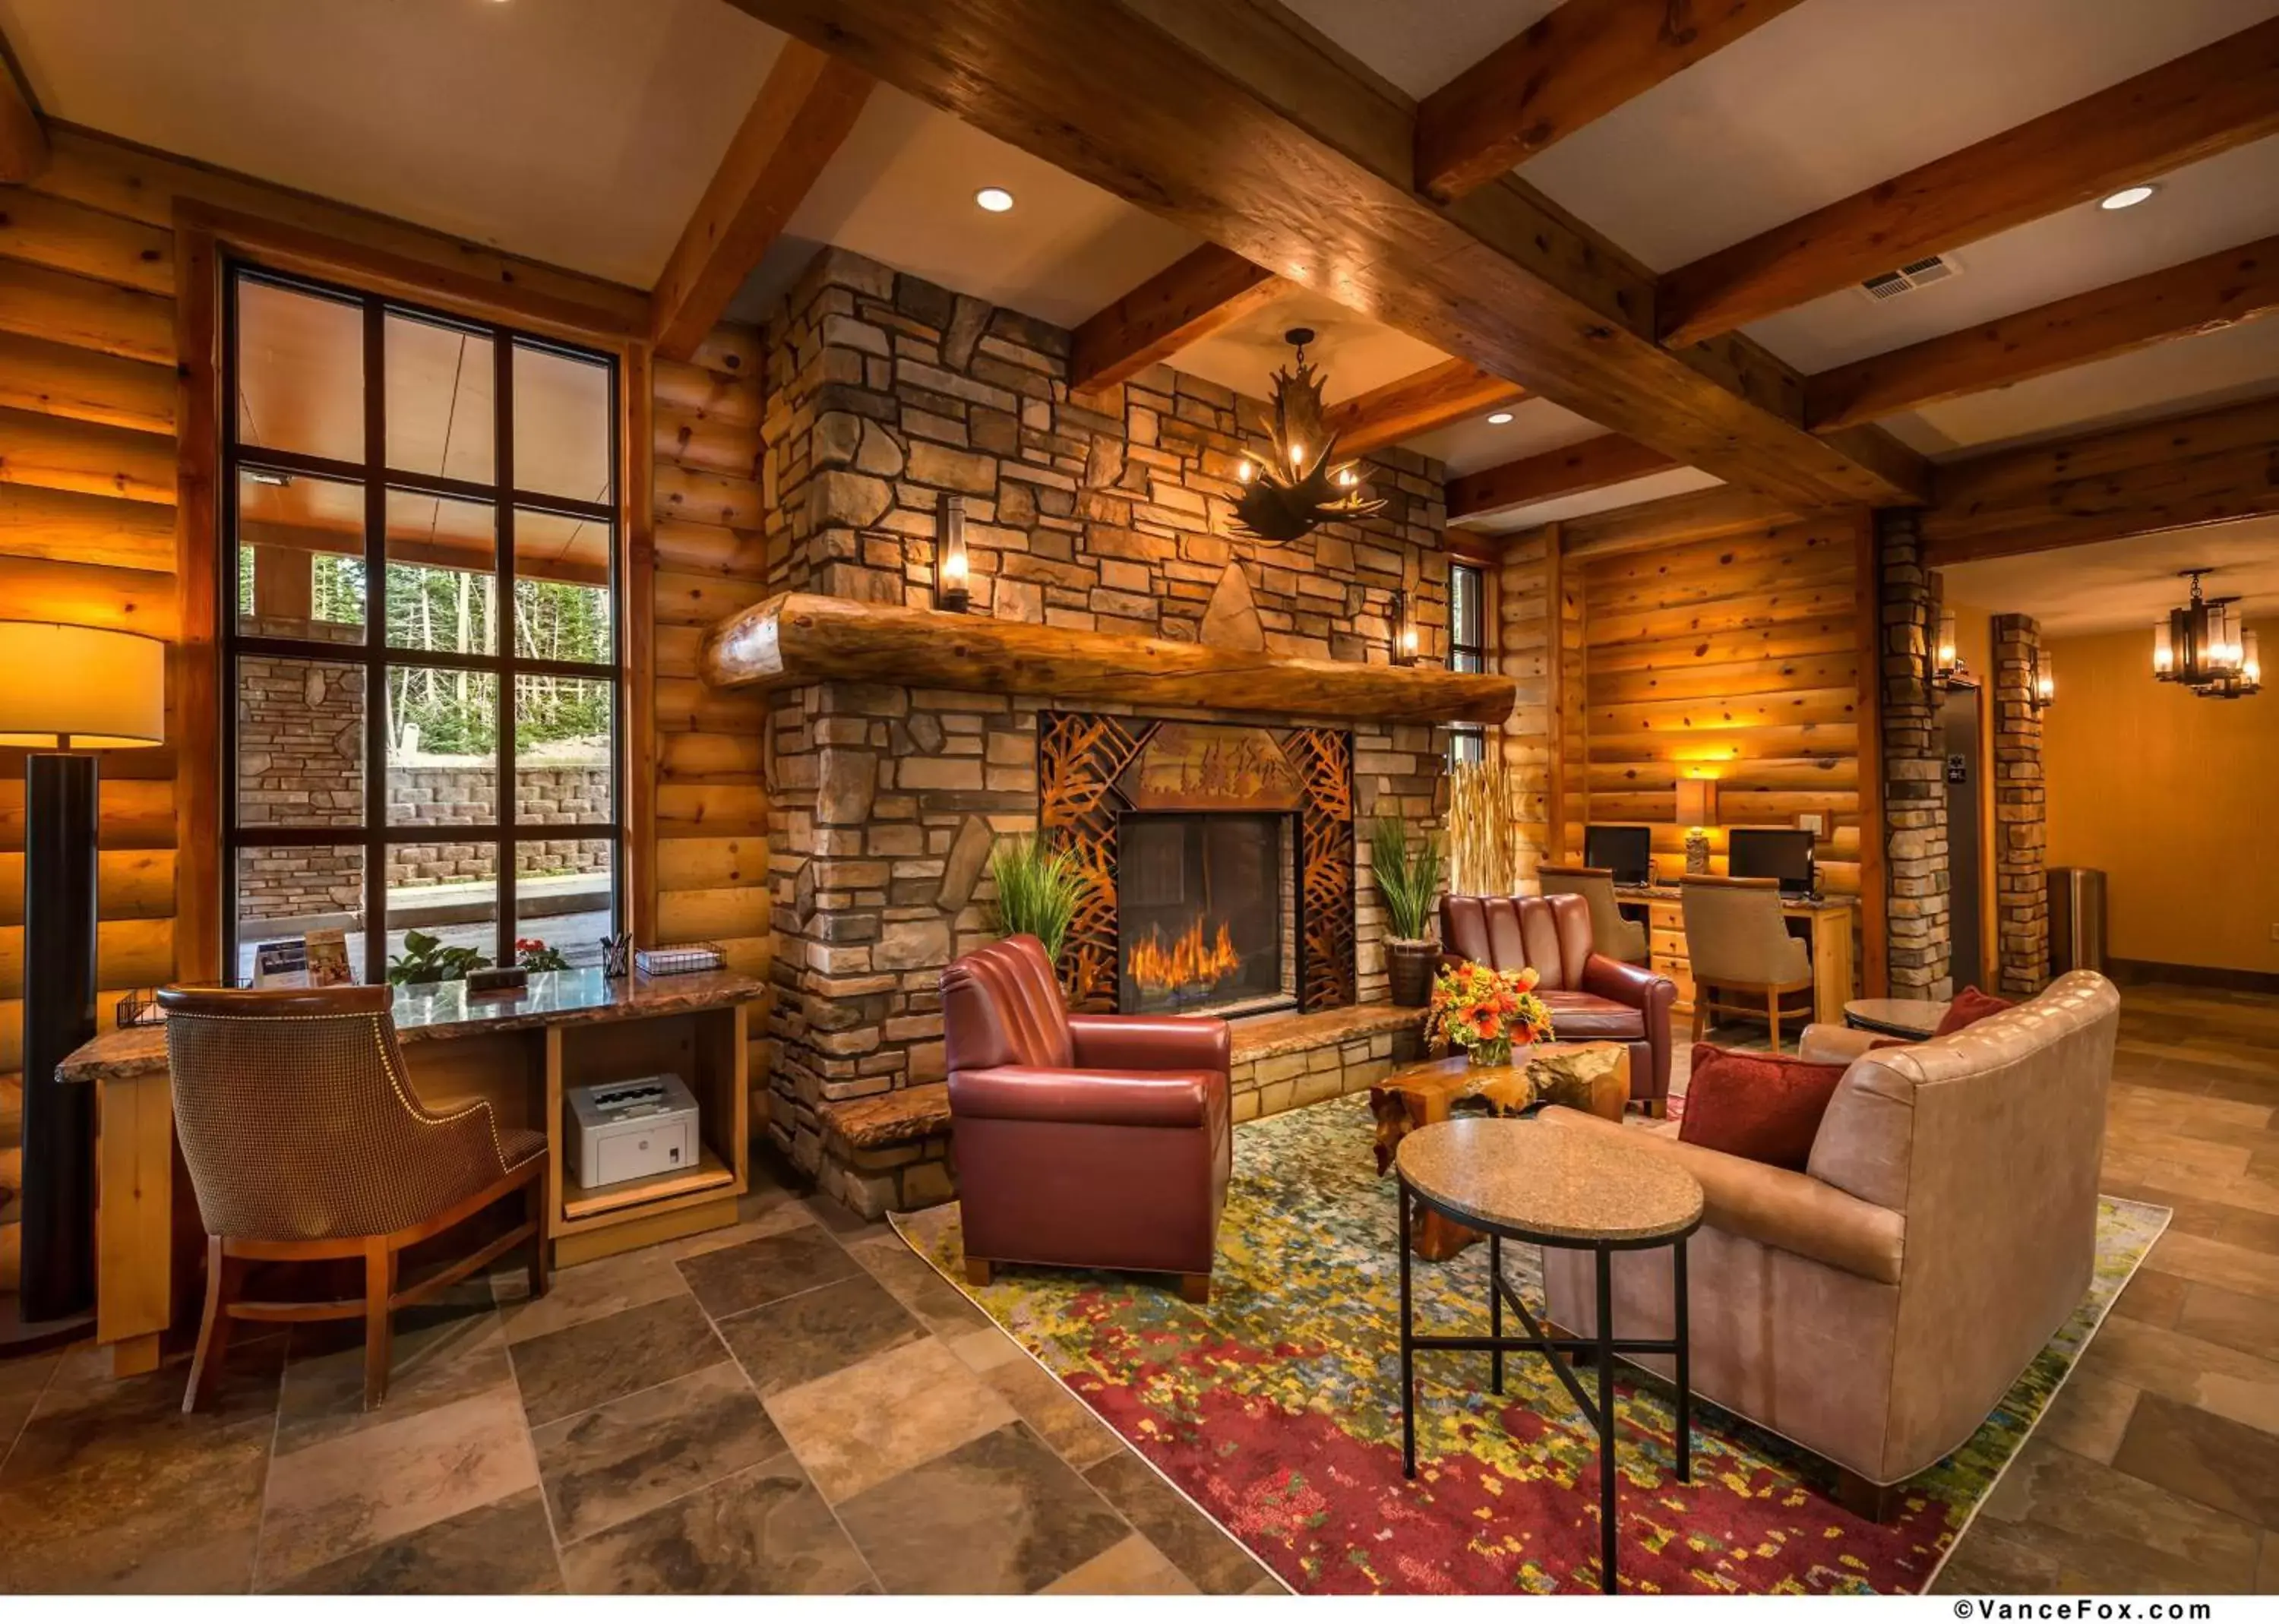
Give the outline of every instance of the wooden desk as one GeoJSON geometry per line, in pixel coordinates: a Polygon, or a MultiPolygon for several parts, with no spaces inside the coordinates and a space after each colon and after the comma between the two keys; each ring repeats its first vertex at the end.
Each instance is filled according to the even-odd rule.
{"type": "MultiPolygon", "coordinates": [[[[1829,1024],[1843,1024],[1845,1003],[1854,997],[1854,935],[1857,908],[1851,900],[1830,900],[1815,902],[1784,899],[1781,910],[1786,918],[1803,922],[1807,930],[1814,977],[1814,1020],[1829,1024]]],[[[1643,918],[1648,927],[1651,969],[1671,978],[1679,987],[1676,1015],[1691,1016],[1694,992],[1680,892],[1676,886],[1617,887],[1616,902],[1627,917],[1643,918]]]]}
{"type": "MultiPolygon", "coordinates": [[[[468,999],[464,982],[398,992],[393,1013],[411,1084],[425,1104],[441,1111],[479,1098],[491,1101],[502,1127],[541,1129],[549,1138],[549,1227],[556,1265],[564,1266],[735,1222],[737,1199],[748,1188],[748,1007],[764,990],[756,979],[726,972],[609,982],[596,969],[533,974],[522,994],[468,999]],[[699,1103],[703,1147],[698,1168],[589,1191],[578,1187],[564,1168],[565,1088],[665,1070],[679,1073],[699,1103]]],[[[65,1059],[58,1076],[98,1089],[97,1343],[112,1346],[114,1370],[123,1375],[152,1369],[203,1237],[186,1176],[179,1187],[165,1029],[160,1025],[104,1032],[65,1059]]]]}

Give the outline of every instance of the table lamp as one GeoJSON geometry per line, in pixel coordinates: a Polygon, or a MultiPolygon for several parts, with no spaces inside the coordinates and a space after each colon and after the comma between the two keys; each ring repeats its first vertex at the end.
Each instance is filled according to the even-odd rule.
{"type": "Polygon", "coordinates": [[[1709,845],[1707,830],[1716,822],[1715,779],[1686,777],[1677,781],[1677,822],[1685,829],[1684,846],[1687,874],[1706,874],[1710,870],[1709,845]]]}
{"type": "Polygon", "coordinates": [[[24,872],[22,1202],[19,1315],[27,1327],[82,1314],[94,1301],[94,1091],[56,1082],[57,1065],[96,1033],[98,783],[94,749],[157,746],[164,739],[164,644],[140,633],[42,622],[0,619],[0,745],[27,748],[24,872]]]}

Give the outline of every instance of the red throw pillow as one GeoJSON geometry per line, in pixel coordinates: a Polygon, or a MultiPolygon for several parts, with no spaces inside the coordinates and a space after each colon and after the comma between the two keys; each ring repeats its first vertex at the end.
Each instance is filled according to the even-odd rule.
{"type": "Polygon", "coordinates": [[[1726,1050],[1705,1044],[1694,1046],[1679,1140],[1796,1171],[1805,1170],[1822,1117],[1845,1068],[1840,1065],[1811,1063],[1785,1055],[1726,1050]]]}
{"type": "Polygon", "coordinates": [[[1954,998],[1933,1034],[1934,1038],[1943,1037],[1964,1029],[1980,1020],[2014,1007],[2014,1002],[1980,991],[1975,986],[1966,988],[1954,998]]]}

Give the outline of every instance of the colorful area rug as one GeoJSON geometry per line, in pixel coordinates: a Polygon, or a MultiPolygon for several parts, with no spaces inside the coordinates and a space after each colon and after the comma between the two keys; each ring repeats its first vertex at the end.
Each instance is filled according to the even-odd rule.
{"type": "MultiPolygon", "coordinates": [[[[1542,1358],[1508,1360],[1506,1395],[1487,1393],[1485,1355],[1422,1353],[1417,1481],[1402,1478],[1398,1398],[1396,1214],[1390,1185],[1374,1177],[1366,1099],[1350,1096],[1239,1128],[1212,1304],[1198,1308],[1140,1277],[1001,1268],[993,1287],[966,1288],[955,1206],[899,1220],[904,1237],[1178,1487],[1294,1589],[1308,1593],[1514,1593],[1597,1590],[1596,1439],[1542,1358]]],[[[1903,1515],[1882,1527],[1852,1516],[1824,1497],[1825,1466],[1717,1406],[1695,1406],[1693,1482],[1675,1481],[1669,1389],[1626,1365],[1617,1381],[1622,1588],[1650,1593],[1911,1593],[1924,1588],[2166,1223],[2168,1209],[2111,1199],[2101,1204],[2096,1283],[2088,1298],[1967,1444],[1908,1484],[1903,1515]]],[[[1416,1265],[1420,1329],[1485,1329],[1485,1247],[1475,1245],[1448,1263],[1416,1265]]],[[[1537,1249],[1508,1246],[1507,1272],[1525,1298],[1541,1302],[1537,1249]]]]}

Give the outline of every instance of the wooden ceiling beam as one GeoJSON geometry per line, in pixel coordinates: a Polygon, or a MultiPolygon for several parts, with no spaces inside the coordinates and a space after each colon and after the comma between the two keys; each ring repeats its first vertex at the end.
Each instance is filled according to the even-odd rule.
{"type": "Polygon", "coordinates": [[[50,153],[43,117],[4,39],[0,41],[0,183],[20,183],[30,180],[46,167],[50,153]]]}
{"type": "Polygon", "coordinates": [[[1799,517],[1802,512],[1770,499],[1729,486],[1658,499],[1569,519],[1559,525],[1562,554],[1570,557],[1604,556],[1751,532],[1799,517]]]}
{"type": "Polygon", "coordinates": [[[1661,321],[1665,341],[1674,347],[1699,343],[1925,257],[1957,248],[2279,132],[2279,18],[2275,18],[1678,268],[1661,280],[1661,321]]]}
{"type": "Polygon", "coordinates": [[[1414,190],[1416,103],[1270,0],[1229,7],[1183,0],[1125,0],[1114,6],[1070,6],[1062,0],[731,0],[758,19],[832,50],[925,102],[1290,280],[1722,479],[1815,504],[1919,502],[1929,483],[1922,460],[1891,440],[1870,457],[1803,429],[1801,379],[1790,372],[1746,394],[1701,356],[1672,353],[1654,342],[1654,280],[1635,260],[1509,176],[1443,205],[1414,190]]]}
{"type": "Polygon", "coordinates": [[[1477,414],[1485,414],[1523,399],[1527,391],[1486,373],[1469,362],[1451,359],[1328,407],[1324,422],[1341,454],[1358,456],[1423,434],[1477,414]]]}
{"type": "Polygon", "coordinates": [[[1799,0],[1568,0],[1421,102],[1415,140],[1417,188],[1445,201],[1475,189],[1792,7],[1799,0]]]}
{"type": "Polygon", "coordinates": [[[2251,321],[2279,309],[2279,236],[2167,268],[1816,374],[1807,380],[1807,420],[1818,430],[1841,429],[1948,400],[2000,387],[2150,345],[2251,321]]]}
{"type": "Polygon", "coordinates": [[[1070,388],[1078,391],[1098,390],[1119,384],[1193,343],[1239,320],[1280,296],[1286,286],[1271,272],[1214,243],[1204,243],[1080,324],[1072,334],[1070,388]]]}
{"type": "Polygon", "coordinates": [[[1500,510],[1601,489],[1680,466],[1673,458],[1623,436],[1608,434],[1452,479],[1446,486],[1446,515],[1451,521],[1477,514],[1500,510]]]}
{"type": "Polygon", "coordinates": [[[1935,568],[2279,513],[2279,395],[1942,464],[1937,471],[1938,501],[1921,516],[1925,567],[1935,568]]]}
{"type": "Polygon", "coordinates": [[[686,362],[724,315],[737,291],[776,240],[856,123],[874,81],[847,63],[797,40],[787,41],[671,256],[651,296],[650,337],[660,355],[686,362]]]}

